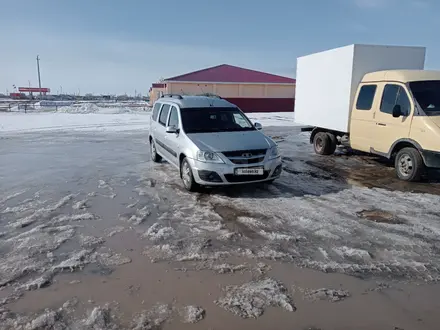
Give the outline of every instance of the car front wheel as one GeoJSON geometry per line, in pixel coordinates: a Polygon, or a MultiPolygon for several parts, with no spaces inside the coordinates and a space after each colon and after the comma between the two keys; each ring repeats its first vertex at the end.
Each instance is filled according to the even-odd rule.
{"type": "Polygon", "coordinates": [[[184,158],[181,164],[181,176],[183,184],[186,190],[193,192],[197,191],[199,189],[199,185],[195,182],[192,170],[190,165],[187,159],[185,158],[184,158]]]}

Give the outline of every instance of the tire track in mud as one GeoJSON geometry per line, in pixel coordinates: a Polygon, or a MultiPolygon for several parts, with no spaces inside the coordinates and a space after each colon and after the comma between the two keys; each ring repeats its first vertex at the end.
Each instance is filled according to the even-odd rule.
{"type": "MultiPolygon", "coordinates": [[[[398,235],[410,239],[415,239],[408,232],[391,226],[396,226],[406,225],[398,217],[385,211],[377,210],[370,212],[364,210],[353,214],[332,206],[322,200],[309,198],[308,202],[341,217],[345,221],[350,221],[358,225],[350,226],[352,232],[339,240],[340,243],[324,241],[312,244],[317,244],[318,249],[326,251],[327,262],[320,262],[309,258],[305,260],[304,265],[313,268],[327,272],[340,272],[363,278],[367,278],[373,276],[386,277],[392,274],[395,279],[405,280],[410,279],[436,281],[440,278],[440,270],[436,263],[431,261],[423,261],[424,257],[417,251],[405,246],[395,245],[386,237],[388,233],[398,235]],[[384,253],[397,253],[397,255],[387,260],[382,258],[384,253]],[[387,218],[383,221],[375,221],[378,214],[386,214],[387,218]],[[379,226],[383,224],[387,225],[386,232],[379,226]],[[374,218],[367,218],[370,213],[374,218]],[[358,238],[354,242],[352,237],[358,238]],[[407,253],[410,259],[405,258],[407,253]]],[[[424,237],[420,237],[420,239],[435,248],[434,242],[428,240],[424,237]]],[[[306,235],[313,236],[312,232],[304,231],[306,235]]]]}
{"type": "MultiPolygon", "coordinates": [[[[392,274],[397,279],[419,279],[431,281],[439,277],[440,272],[435,261],[428,261],[420,253],[419,249],[410,248],[411,243],[415,238],[398,226],[404,226],[405,220],[390,215],[376,207],[376,211],[373,210],[375,195],[374,191],[364,194],[362,188],[353,188],[348,185],[341,186],[339,181],[325,175],[325,180],[319,174],[310,178],[321,184],[321,194],[288,192],[282,188],[290,179],[282,179],[269,187],[249,186],[211,189],[195,195],[187,193],[180,185],[177,177],[166,185],[177,191],[181,198],[190,197],[195,204],[194,213],[197,217],[199,207],[207,212],[201,221],[210,223],[210,212],[218,216],[223,226],[216,231],[200,231],[196,236],[200,238],[209,237],[212,243],[209,253],[213,253],[217,250],[227,251],[232,255],[261,259],[274,259],[283,259],[282,255],[291,257],[287,259],[297,265],[328,272],[335,272],[362,277],[388,277],[392,274]],[[267,208],[275,207],[279,204],[270,201],[279,198],[287,199],[292,198],[292,203],[303,201],[297,215],[305,214],[307,219],[307,209],[313,210],[310,221],[318,223],[320,210],[330,218],[321,229],[311,227],[306,223],[295,223],[296,211],[292,209],[293,214],[286,217],[294,222],[286,222],[282,215],[290,209],[274,209],[270,215],[252,209],[252,204],[261,198],[263,206],[268,199],[267,208]],[[226,231],[237,237],[223,241],[217,239],[219,234],[226,231]],[[332,236],[332,222],[337,226],[333,229],[349,230],[332,236]],[[338,189],[327,191],[326,187],[331,186],[334,182],[338,189]],[[341,204],[335,204],[338,193],[341,193],[341,204]],[[361,202],[354,202],[358,197],[364,200],[364,209],[361,202]],[[259,253],[263,248],[267,248],[268,253],[259,253]],[[250,202],[249,207],[245,206],[247,198],[250,202]],[[402,239],[394,243],[393,238],[402,239]],[[384,232],[382,226],[387,226],[384,232]]],[[[436,254],[432,242],[424,237],[419,238],[431,246],[430,252],[436,254]]],[[[291,170],[294,175],[301,173],[308,177],[307,162],[305,171],[291,170]]],[[[307,185],[303,178],[300,184],[307,185]]],[[[191,217],[192,210],[186,215],[191,217]]],[[[200,226],[194,222],[195,228],[200,226]]]]}

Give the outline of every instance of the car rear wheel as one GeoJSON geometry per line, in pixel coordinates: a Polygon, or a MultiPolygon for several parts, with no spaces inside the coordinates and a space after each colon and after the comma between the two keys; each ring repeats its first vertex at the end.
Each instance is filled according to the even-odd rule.
{"type": "MultiPolygon", "coordinates": [[[[333,148],[333,144],[331,139],[328,133],[324,132],[318,132],[314,137],[313,142],[315,153],[319,154],[320,155],[330,155],[334,152],[333,148]]],[[[336,145],[335,148],[336,150],[336,145]]]]}
{"type": "Polygon", "coordinates": [[[191,167],[187,159],[185,158],[184,158],[181,164],[181,176],[183,184],[186,190],[193,192],[197,191],[200,187],[195,181],[191,167]]]}
{"type": "Polygon", "coordinates": [[[421,156],[418,150],[414,148],[408,147],[409,148],[404,148],[398,152],[395,161],[395,167],[398,178],[405,181],[411,181],[409,182],[419,181],[425,170],[425,167],[421,156]]]}
{"type": "Polygon", "coordinates": [[[150,152],[152,160],[152,161],[157,163],[161,162],[162,158],[161,156],[157,154],[157,151],[155,143],[153,139],[151,139],[150,144],[150,152]]]}

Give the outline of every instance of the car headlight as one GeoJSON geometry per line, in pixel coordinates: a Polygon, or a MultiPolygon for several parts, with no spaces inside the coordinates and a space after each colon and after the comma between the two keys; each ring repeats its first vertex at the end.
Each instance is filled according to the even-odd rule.
{"type": "Polygon", "coordinates": [[[198,151],[197,154],[197,160],[202,162],[213,163],[224,163],[222,159],[219,157],[217,153],[206,151],[198,151]]]}
{"type": "Polygon", "coordinates": [[[280,157],[280,155],[279,151],[278,146],[272,146],[274,147],[270,148],[269,153],[269,157],[270,159],[274,159],[280,157]]]}

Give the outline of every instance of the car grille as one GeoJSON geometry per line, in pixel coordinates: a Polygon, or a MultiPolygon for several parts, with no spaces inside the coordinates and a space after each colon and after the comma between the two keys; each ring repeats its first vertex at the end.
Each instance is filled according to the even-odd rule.
{"type": "Polygon", "coordinates": [[[267,149],[257,149],[255,150],[245,150],[233,151],[223,152],[223,155],[227,157],[232,163],[237,164],[254,164],[259,163],[263,161],[267,151],[267,149]]]}
{"type": "Polygon", "coordinates": [[[267,179],[269,175],[269,171],[265,171],[263,175],[249,175],[237,176],[233,174],[226,174],[224,175],[227,181],[231,183],[235,183],[248,182],[263,180],[267,179]]]}

